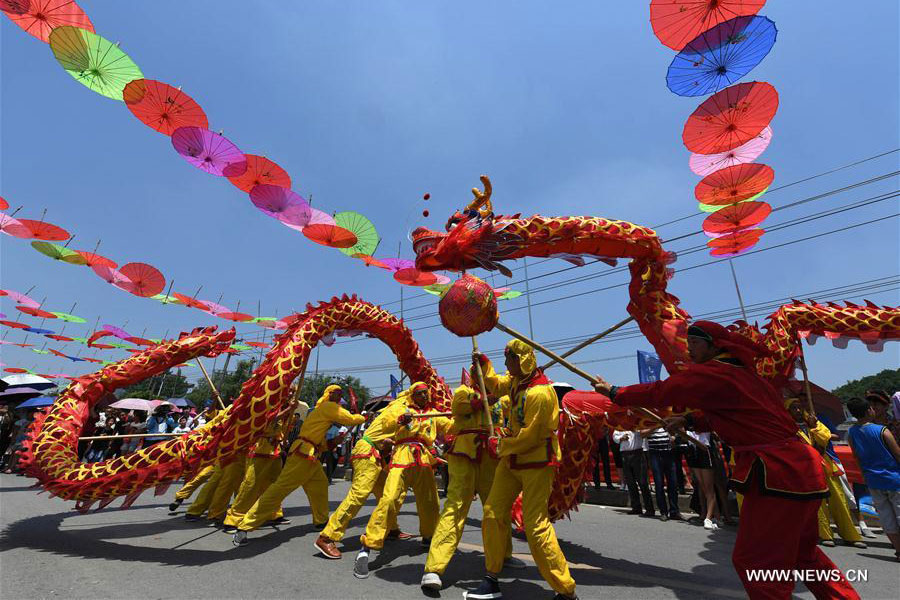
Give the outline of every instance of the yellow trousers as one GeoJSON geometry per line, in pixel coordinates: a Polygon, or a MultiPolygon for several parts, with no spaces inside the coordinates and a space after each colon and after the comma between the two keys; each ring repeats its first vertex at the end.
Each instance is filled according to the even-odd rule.
{"type": "Polygon", "coordinates": [[[503,459],[497,466],[491,491],[484,508],[482,531],[486,569],[488,573],[499,574],[502,569],[511,527],[511,508],[518,494],[522,492],[523,521],[530,550],[542,576],[556,592],[566,595],[574,595],[576,586],[560,547],[548,513],[548,501],[554,479],[554,468],[550,466],[539,468],[513,470],[509,468],[508,459],[503,459]]]}
{"type": "Polygon", "coordinates": [[[439,508],[436,482],[431,468],[414,466],[405,468],[395,467],[389,469],[384,486],[383,494],[369,520],[365,532],[361,537],[361,544],[379,551],[383,547],[385,538],[392,523],[396,524],[396,519],[403,502],[407,488],[411,487],[414,493],[419,520],[420,534],[423,539],[432,538],[437,524],[439,508]]]}
{"type": "MultiPolygon", "coordinates": [[[[242,483],[232,504],[228,509],[224,521],[224,525],[236,526],[240,523],[246,513],[264,492],[278,477],[282,469],[282,462],[280,457],[253,457],[249,461],[242,483]]],[[[273,518],[278,518],[282,516],[282,511],[280,505],[273,518]]]]}
{"type": "MultiPolygon", "coordinates": [[[[485,453],[478,464],[460,456],[448,455],[449,484],[447,494],[431,544],[425,566],[425,573],[443,574],[456,550],[465,526],[465,522],[476,491],[484,505],[489,496],[498,462],[485,453]]],[[[511,556],[511,528],[505,533],[508,543],[504,557],[511,556]]]]}
{"type": "MultiPolygon", "coordinates": [[[[321,534],[333,541],[340,541],[343,537],[349,523],[357,514],[368,498],[372,493],[378,501],[383,495],[387,472],[375,457],[353,459],[353,478],[350,489],[342,502],[329,519],[328,524],[321,534]]],[[[391,521],[391,515],[388,516],[388,532],[397,528],[396,513],[391,521]]]]}
{"type": "Polygon", "coordinates": [[[194,491],[206,482],[212,475],[216,465],[208,465],[199,471],[193,478],[188,481],[176,492],[175,497],[178,500],[184,501],[190,497],[194,491]]]}
{"type": "Polygon", "coordinates": [[[317,461],[291,455],[287,460],[278,478],[263,493],[237,525],[239,529],[247,531],[256,529],[275,517],[284,499],[297,488],[302,486],[309,502],[314,524],[324,524],[328,519],[328,481],[321,464],[317,461]]]}
{"type": "Polygon", "coordinates": [[[246,455],[242,455],[221,469],[221,477],[212,494],[207,511],[207,519],[212,520],[223,520],[232,497],[238,490],[243,480],[246,469],[247,459],[246,455]]]}
{"type": "Polygon", "coordinates": [[[850,543],[862,541],[862,537],[856,527],[848,506],[839,478],[828,476],[826,478],[830,497],[822,500],[818,513],[818,519],[819,539],[828,541],[833,539],[829,518],[829,512],[837,527],[840,537],[850,543]]]}
{"type": "Polygon", "coordinates": [[[187,514],[200,517],[209,508],[214,493],[217,488],[222,476],[222,468],[216,464],[197,496],[188,508],[186,512],[187,514]]]}

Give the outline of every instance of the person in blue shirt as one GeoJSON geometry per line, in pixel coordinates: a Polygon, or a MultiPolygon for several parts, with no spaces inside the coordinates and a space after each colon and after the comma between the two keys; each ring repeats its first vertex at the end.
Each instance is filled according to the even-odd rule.
{"type": "Polygon", "coordinates": [[[886,426],[872,423],[876,413],[868,401],[858,398],[853,398],[847,402],[848,411],[859,421],[848,430],[848,441],[861,469],[883,528],[894,548],[896,557],[900,562],[900,447],[891,432],[886,426]]]}
{"type": "MultiPolygon", "coordinates": [[[[169,414],[170,406],[167,404],[162,404],[155,409],[153,413],[148,419],[146,423],[146,431],[148,434],[161,433],[170,433],[176,426],[174,419],[169,414]]],[[[157,437],[150,437],[145,438],[144,448],[160,442],[166,440],[167,436],[157,437]]]]}

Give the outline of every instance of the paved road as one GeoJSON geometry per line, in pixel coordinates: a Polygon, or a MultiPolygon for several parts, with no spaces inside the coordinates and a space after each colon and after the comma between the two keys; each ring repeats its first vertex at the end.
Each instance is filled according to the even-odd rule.
{"type": "MultiPolygon", "coordinates": [[[[344,548],[349,552],[342,561],[327,561],[315,555],[308,505],[301,490],[287,498],[285,513],[293,522],[279,529],[264,529],[252,534],[250,546],[234,548],[228,535],[169,515],[166,507],[176,488],[157,498],[147,491],[129,511],[111,509],[83,515],[72,510],[73,503],[36,495],[25,478],[2,474],[0,480],[0,598],[180,598],[423,599],[419,584],[426,553],[417,541],[393,542],[374,562],[371,578],[361,581],[352,577],[352,558],[372,503],[353,522],[344,548]]],[[[729,562],[735,530],[710,533],[695,525],[631,517],[619,509],[588,505],[556,528],[582,598],[741,598],[745,596],[729,562]]],[[[867,568],[869,581],[856,585],[863,598],[898,598],[900,572],[883,534],[865,551],[842,546],[827,551],[840,568],[867,568]]],[[[460,550],[444,576],[443,598],[461,599],[461,591],[475,584],[483,573],[480,528],[480,504],[474,504],[460,550]]],[[[528,569],[512,572],[502,580],[507,599],[550,598],[552,594],[531,561],[526,542],[514,538],[514,553],[530,563],[528,569]]],[[[407,502],[399,518],[402,528],[416,532],[415,507],[407,502]]],[[[330,489],[333,510],[349,486],[338,481],[330,489]]],[[[798,597],[812,598],[804,588],[798,597]]]]}

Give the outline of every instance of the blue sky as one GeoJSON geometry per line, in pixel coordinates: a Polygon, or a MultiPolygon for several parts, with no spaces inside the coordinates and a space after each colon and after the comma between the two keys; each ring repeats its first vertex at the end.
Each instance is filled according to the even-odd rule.
{"type": "MultiPolygon", "coordinates": [[[[674,54],[651,35],[646,2],[596,3],[231,2],[81,2],[100,35],[118,42],[149,77],[182,87],[204,107],[213,130],[221,130],[246,152],[265,155],[289,170],[296,190],[324,211],[356,210],[370,217],[384,239],[377,255],[413,257],[407,233],[419,224],[440,228],[450,212],[467,202],[481,172],[493,178],[495,210],[505,213],[605,216],[653,226],[695,213],[694,176],[680,138],[683,122],[701,100],[676,97],[665,88],[665,71],[674,54]]],[[[338,252],[320,247],[258,212],[241,191],[186,164],[172,149],[168,139],[144,126],[122,104],[97,95],[75,82],[55,61],[49,48],[2,17],[0,25],[0,159],[0,192],[24,218],[45,218],[77,234],[72,247],[90,249],[101,238],[100,253],[122,262],[141,261],[156,265],[180,291],[216,301],[254,313],[281,314],[350,291],[399,312],[400,287],[382,270],[363,267],[338,252]]],[[[770,81],[781,94],[773,141],[760,160],[776,169],[776,188],[898,147],[898,5],[884,2],[814,12],[807,3],[774,2],[760,12],[776,22],[780,36],[770,55],[745,80],[770,81]]],[[[734,260],[748,306],[898,275],[898,230],[895,218],[734,260]]],[[[85,269],[50,261],[24,241],[0,235],[2,287],[30,293],[50,311],[74,311],[90,322],[64,331],[82,336],[97,319],[151,337],[226,322],[185,307],[167,306],[114,289],[85,269]]],[[[534,335],[542,342],[592,334],[624,318],[628,299],[622,287],[590,292],[628,281],[601,263],[553,274],[569,265],[557,260],[531,264],[534,335]],[[598,277],[539,292],[535,288],[590,274],[598,277]]],[[[898,343],[875,355],[856,343],[840,351],[822,342],[807,350],[812,378],[827,388],[900,363],[898,343]]],[[[677,273],[669,288],[693,316],[738,307],[728,262],[677,273]]],[[[387,365],[394,358],[379,341],[357,340],[321,349],[319,369],[352,372],[379,392],[385,390],[390,369],[355,371],[353,367],[387,365]]],[[[466,354],[470,344],[437,327],[434,298],[405,288],[404,315],[429,359],[466,354]]],[[[897,170],[898,152],[767,194],[775,208],[897,170]]],[[[585,367],[623,385],[636,380],[635,349],[651,349],[643,337],[594,345],[575,356],[585,367]]],[[[894,198],[764,235],[760,249],[897,213],[894,198]]],[[[896,176],[774,213],[765,225],[773,225],[896,190],[896,176]]],[[[86,373],[88,365],[7,346],[0,348],[3,362],[44,372],[86,373]]],[[[529,329],[525,298],[502,303],[504,323],[524,331],[529,329]]],[[[658,229],[664,240],[699,231],[700,216],[658,229]]],[[[848,298],[897,305],[896,285],[848,298]]],[[[685,268],[711,260],[704,251],[683,257],[674,267],[685,268]]],[[[484,349],[500,349],[506,337],[492,332],[480,338],[484,349]]],[[[683,251],[705,240],[699,234],[665,246],[683,251]]],[[[466,360],[439,367],[453,384],[466,360]]],[[[238,334],[257,341],[264,330],[242,324],[238,334]]],[[[50,342],[49,346],[76,355],[84,347],[50,342]]],[[[580,383],[569,372],[553,368],[550,377],[580,383]]],[[[0,310],[10,316],[18,312],[3,298],[0,310]]],[[[4,339],[20,342],[22,334],[11,330],[4,339]]],[[[837,300],[841,290],[816,296],[837,300]]]]}

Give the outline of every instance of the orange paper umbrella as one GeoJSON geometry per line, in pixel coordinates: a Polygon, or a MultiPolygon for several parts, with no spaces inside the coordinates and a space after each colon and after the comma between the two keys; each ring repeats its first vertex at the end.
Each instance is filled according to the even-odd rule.
{"type": "Polygon", "coordinates": [[[72,0],[2,0],[0,7],[12,21],[28,33],[47,43],[51,32],[55,28],[63,26],[73,26],[93,32],[94,28],[90,20],[81,8],[72,0]]]}
{"type": "Polygon", "coordinates": [[[119,287],[135,295],[143,297],[148,297],[161,293],[165,287],[165,279],[161,272],[151,265],[144,263],[129,263],[120,267],[119,272],[130,279],[130,283],[119,287]]]}
{"type": "Polygon", "coordinates": [[[172,295],[180,302],[186,306],[205,311],[209,308],[202,302],[193,297],[188,296],[177,292],[173,292],[172,295]]]}
{"type": "Polygon", "coordinates": [[[710,252],[710,256],[723,257],[734,256],[747,251],[756,245],[757,242],[747,242],[738,244],[738,243],[712,248],[710,252]]]}
{"type": "Polygon", "coordinates": [[[9,208],[9,205],[7,201],[2,197],[0,197],[0,210],[5,210],[9,208]]]}
{"type": "Polygon", "coordinates": [[[255,342],[248,341],[246,344],[253,347],[262,348],[266,348],[270,346],[270,344],[263,342],[255,342]]]}
{"type": "Polygon", "coordinates": [[[771,184],[774,178],[774,172],[772,168],[764,164],[752,163],[746,163],[724,168],[714,172],[700,181],[695,188],[695,197],[702,204],[716,206],[724,206],[750,199],[763,193],[771,184]]]}
{"type": "Polygon", "coordinates": [[[687,149],[698,154],[711,154],[723,152],[733,149],[758,136],[774,117],[778,107],[778,93],[772,85],[764,82],[749,82],[731,86],[711,96],[700,105],[686,121],[682,136],[683,142],[687,149]]]}
{"type": "Polygon", "coordinates": [[[706,243],[710,248],[725,247],[730,246],[741,245],[749,242],[756,243],[766,231],[762,229],[749,229],[711,239],[706,243]]]}
{"type": "Polygon", "coordinates": [[[228,178],[231,183],[243,191],[249,193],[256,185],[272,185],[285,188],[291,188],[291,179],[287,172],[274,162],[264,157],[245,153],[247,164],[247,170],[241,175],[228,178]]]}
{"type": "Polygon", "coordinates": [[[768,203],[749,201],[728,206],[708,216],[703,223],[703,230],[709,235],[734,233],[755,226],[767,218],[771,211],[771,207],[768,203]]]}
{"type": "Polygon", "coordinates": [[[67,342],[72,341],[74,341],[74,339],[63,335],[55,334],[45,334],[45,337],[59,341],[67,342]]]}
{"type": "Polygon", "coordinates": [[[147,347],[154,346],[154,342],[140,337],[132,336],[124,338],[126,342],[127,341],[136,345],[147,346],[147,347]]]}
{"type": "Polygon", "coordinates": [[[215,316],[225,319],[237,322],[245,322],[249,321],[253,319],[252,315],[250,315],[243,313],[226,311],[226,312],[215,313],[215,316]]]}
{"type": "Polygon", "coordinates": [[[437,276],[433,273],[420,271],[414,268],[407,268],[396,271],[393,276],[395,280],[405,285],[416,286],[425,286],[437,283],[437,276]]]}
{"type": "Polygon", "coordinates": [[[32,238],[48,241],[60,241],[68,239],[72,236],[64,229],[55,225],[46,222],[27,219],[18,219],[19,224],[25,226],[30,232],[32,238]]]}
{"type": "Polygon", "coordinates": [[[322,245],[335,248],[348,248],[354,246],[358,240],[357,236],[352,232],[339,226],[326,224],[312,224],[303,228],[303,234],[310,240],[322,245]]]}
{"type": "Polygon", "coordinates": [[[0,324],[8,327],[20,329],[24,329],[30,327],[30,325],[16,321],[0,320],[0,324]]]}
{"type": "Polygon", "coordinates": [[[48,319],[53,318],[53,319],[57,318],[56,315],[51,312],[45,311],[38,308],[31,307],[25,306],[16,306],[15,308],[20,311],[27,314],[37,317],[48,319]]]}
{"type": "Polygon", "coordinates": [[[367,266],[374,266],[382,268],[388,270],[392,270],[389,266],[380,260],[371,256],[363,254],[358,253],[352,255],[352,257],[360,260],[367,266]]]}
{"type": "Polygon", "coordinates": [[[86,261],[86,265],[90,267],[99,266],[108,267],[114,269],[119,265],[113,261],[96,253],[80,250],[75,251],[82,256],[86,261]]]}
{"type": "Polygon", "coordinates": [[[117,347],[113,345],[100,343],[94,343],[90,345],[92,348],[103,349],[113,349],[117,347]]]}
{"type": "Polygon", "coordinates": [[[652,0],[650,6],[650,21],[654,33],[663,44],[674,50],[679,52],[698,35],[723,22],[739,16],[754,15],[762,8],[766,0],[652,0]]]}
{"type": "Polygon", "coordinates": [[[159,81],[146,79],[136,79],[126,85],[123,92],[123,98],[128,108],[141,122],[169,137],[176,128],[191,126],[207,129],[208,125],[207,117],[201,107],[190,97],[179,89],[159,81]]]}

